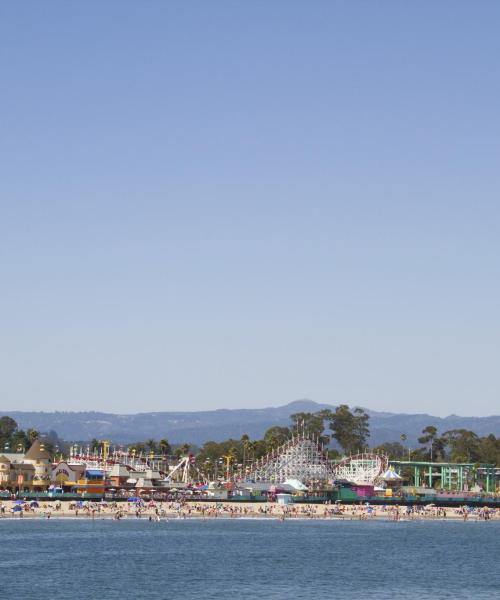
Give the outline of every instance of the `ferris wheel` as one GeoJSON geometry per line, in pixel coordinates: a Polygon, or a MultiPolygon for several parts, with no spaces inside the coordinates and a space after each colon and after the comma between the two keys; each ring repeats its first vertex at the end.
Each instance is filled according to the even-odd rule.
{"type": "Polygon", "coordinates": [[[345,458],[339,463],[333,466],[334,479],[344,480],[359,485],[373,485],[380,478],[387,468],[388,462],[387,457],[370,453],[362,453],[345,458]]]}

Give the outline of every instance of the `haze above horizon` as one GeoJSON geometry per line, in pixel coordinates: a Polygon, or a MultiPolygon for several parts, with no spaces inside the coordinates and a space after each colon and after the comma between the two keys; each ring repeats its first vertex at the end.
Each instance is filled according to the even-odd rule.
{"type": "Polygon", "coordinates": [[[95,410],[118,413],[279,406],[301,396],[326,404],[346,403],[378,411],[481,416],[499,413],[500,379],[498,366],[500,219],[500,111],[500,4],[447,1],[414,5],[385,2],[174,3],[117,1],[78,4],[58,1],[3,3],[0,7],[1,114],[0,287],[0,410],[95,410]]]}

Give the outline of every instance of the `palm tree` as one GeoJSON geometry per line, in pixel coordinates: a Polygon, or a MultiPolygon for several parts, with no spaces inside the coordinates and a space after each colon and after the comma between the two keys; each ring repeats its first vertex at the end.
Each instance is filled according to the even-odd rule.
{"type": "Polygon", "coordinates": [[[137,455],[142,456],[145,451],[145,444],[143,443],[137,443],[135,446],[137,455]]]}
{"type": "Polygon", "coordinates": [[[174,451],[174,454],[179,461],[183,455],[187,454],[187,450],[189,450],[189,445],[187,444],[182,444],[184,445],[177,446],[174,451]]]}
{"type": "Polygon", "coordinates": [[[255,459],[255,452],[257,449],[258,445],[256,441],[249,441],[247,447],[249,455],[250,456],[252,461],[255,459]]]}
{"type": "Polygon", "coordinates": [[[214,460],[213,462],[211,458],[207,457],[204,462],[200,465],[200,469],[204,475],[204,476],[208,478],[211,477],[211,472],[214,465],[214,460]]]}
{"type": "Polygon", "coordinates": [[[171,450],[171,446],[166,438],[162,438],[159,442],[159,447],[162,453],[162,454],[166,455],[170,454],[171,450]]]}
{"type": "MultiPolygon", "coordinates": [[[[403,432],[400,436],[401,441],[403,445],[407,440],[407,435],[404,433],[403,432]]],[[[408,448],[408,461],[410,461],[410,453],[411,451],[409,447],[408,448]]]]}
{"type": "Polygon", "coordinates": [[[437,432],[437,428],[431,425],[426,427],[421,431],[424,435],[417,439],[419,443],[425,445],[429,444],[430,454],[430,461],[433,462],[435,445],[438,437],[437,432]]]}

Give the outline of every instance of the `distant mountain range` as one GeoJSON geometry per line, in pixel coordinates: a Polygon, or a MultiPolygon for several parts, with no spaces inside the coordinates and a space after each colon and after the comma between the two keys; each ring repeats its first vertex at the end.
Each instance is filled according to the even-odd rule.
{"type": "MultiPolygon", "coordinates": [[[[129,443],[144,440],[166,438],[172,443],[189,443],[198,446],[209,440],[220,441],[230,438],[239,439],[245,432],[253,439],[261,438],[267,429],[276,425],[290,425],[290,415],[299,412],[315,412],[327,408],[334,410],[335,406],[299,399],[284,406],[259,409],[224,409],[194,412],[153,412],[123,415],[97,412],[42,412],[0,411],[0,415],[12,416],[22,429],[33,428],[42,432],[56,431],[60,438],[70,441],[85,441],[93,439],[110,439],[117,443],[129,443]]],[[[415,446],[423,428],[430,424],[436,426],[440,432],[461,428],[472,430],[481,436],[491,434],[500,436],[500,416],[480,417],[462,417],[454,415],[442,418],[424,414],[400,414],[365,410],[370,416],[371,446],[386,442],[399,441],[402,433],[407,435],[407,444],[415,446]]]]}

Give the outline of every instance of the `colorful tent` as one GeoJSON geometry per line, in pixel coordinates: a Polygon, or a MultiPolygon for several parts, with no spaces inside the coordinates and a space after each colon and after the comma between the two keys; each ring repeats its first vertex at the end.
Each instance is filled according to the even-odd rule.
{"type": "Polygon", "coordinates": [[[387,482],[398,482],[402,480],[402,478],[393,468],[389,467],[382,475],[382,479],[387,482]]]}

